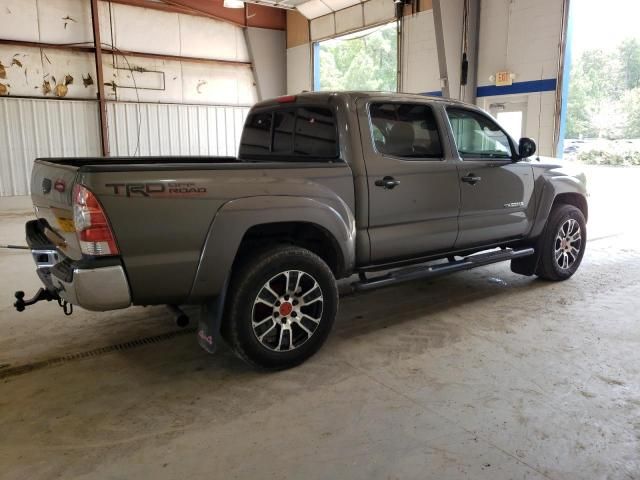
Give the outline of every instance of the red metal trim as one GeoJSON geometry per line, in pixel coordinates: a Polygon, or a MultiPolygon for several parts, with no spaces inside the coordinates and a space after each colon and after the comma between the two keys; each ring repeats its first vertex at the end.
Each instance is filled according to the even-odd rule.
{"type": "Polygon", "coordinates": [[[109,157],[109,142],[108,131],[107,110],[105,98],[103,66],[98,8],[97,0],[91,0],[91,7],[94,42],[95,61],[96,69],[98,97],[100,117],[101,137],[102,153],[104,157],[109,157]]]}
{"type": "Polygon", "coordinates": [[[218,59],[213,59],[198,57],[189,57],[169,55],[164,54],[146,53],[134,51],[127,51],[119,49],[115,50],[108,47],[103,47],[102,50],[104,53],[134,57],[152,58],[156,59],[199,63],[220,64],[248,66],[252,64],[247,61],[230,60],[218,59]]]}
{"type": "Polygon", "coordinates": [[[15,40],[0,39],[0,45],[11,45],[28,47],[39,48],[43,48],[60,49],[69,50],[87,53],[93,53],[95,50],[93,45],[89,46],[61,44],[55,44],[39,42],[35,42],[15,40]]]}
{"type": "MultiPolygon", "coordinates": [[[[102,46],[101,50],[102,54],[118,54],[127,56],[159,59],[200,63],[206,63],[223,64],[247,66],[252,64],[250,62],[242,61],[218,59],[213,59],[198,57],[191,57],[139,52],[135,51],[125,51],[118,49],[114,50],[113,48],[102,46]]],[[[89,46],[62,44],[10,40],[0,39],[0,45],[12,45],[37,48],[59,49],[76,51],[84,53],[95,53],[95,46],[89,46]]]]}

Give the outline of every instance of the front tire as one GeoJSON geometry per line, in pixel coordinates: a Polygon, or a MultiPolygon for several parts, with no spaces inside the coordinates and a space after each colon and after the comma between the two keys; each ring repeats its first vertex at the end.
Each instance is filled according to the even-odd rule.
{"type": "Polygon", "coordinates": [[[570,278],[577,270],[580,265],[585,251],[587,238],[586,221],[582,212],[576,206],[563,204],[556,207],[550,213],[546,227],[540,239],[539,247],[540,251],[540,258],[536,272],[537,277],[553,281],[561,281],[570,278]]]}
{"type": "Polygon", "coordinates": [[[248,258],[235,271],[230,285],[228,309],[223,328],[223,334],[238,356],[253,366],[274,370],[290,368],[303,362],[315,353],[325,341],[332,327],[337,313],[338,293],[335,279],[329,267],[320,257],[305,249],[293,246],[278,246],[248,258]]]}

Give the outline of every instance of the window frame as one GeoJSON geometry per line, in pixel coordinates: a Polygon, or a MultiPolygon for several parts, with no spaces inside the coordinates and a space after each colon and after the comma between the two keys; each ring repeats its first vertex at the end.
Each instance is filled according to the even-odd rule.
{"type": "Polygon", "coordinates": [[[451,139],[455,152],[461,161],[475,161],[512,162],[517,158],[516,154],[517,150],[514,143],[513,139],[503,127],[499,125],[495,119],[483,111],[464,106],[452,105],[445,105],[445,114],[451,134],[451,139]],[[493,158],[480,156],[468,157],[463,157],[460,153],[457,142],[455,133],[449,115],[449,110],[455,110],[467,112],[477,115],[491,122],[504,134],[508,141],[510,146],[510,157],[506,158],[493,158]]]}
{"type": "Polygon", "coordinates": [[[367,110],[366,108],[371,144],[374,152],[379,155],[399,160],[411,162],[423,162],[427,161],[431,162],[442,161],[446,160],[445,150],[444,146],[445,138],[442,134],[442,128],[439,120],[433,105],[427,102],[394,100],[379,100],[375,99],[367,103],[367,110]],[[405,157],[382,152],[377,148],[374,136],[373,128],[374,128],[371,115],[371,106],[381,104],[408,105],[416,105],[423,106],[431,111],[436,127],[440,143],[440,152],[439,156],[411,157],[405,157]]]}
{"type": "Polygon", "coordinates": [[[343,162],[341,157],[339,133],[336,112],[329,106],[303,103],[305,104],[292,104],[284,106],[270,106],[255,110],[250,113],[245,121],[245,126],[250,115],[263,114],[268,113],[271,117],[271,121],[269,135],[269,153],[265,154],[252,154],[241,156],[240,151],[242,144],[242,138],[238,150],[238,155],[240,159],[244,159],[258,161],[268,161],[272,159],[282,158],[287,159],[297,159],[293,163],[297,162],[306,163],[314,162],[327,163],[332,163],[343,162]],[[326,110],[331,115],[335,136],[335,155],[330,157],[326,156],[308,156],[292,153],[282,153],[274,152],[275,117],[276,113],[294,111],[294,119],[291,143],[292,149],[295,144],[296,126],[298,115],[298,109],[310,108],[326,110]]]}

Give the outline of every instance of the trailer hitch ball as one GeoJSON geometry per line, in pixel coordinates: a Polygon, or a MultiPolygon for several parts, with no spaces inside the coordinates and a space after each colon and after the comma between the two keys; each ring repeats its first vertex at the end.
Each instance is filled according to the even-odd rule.
{"type": "Polygon", "coordinates": [[[14,304],[15,307],[18,312],[20,312],[24,311],[26,307],[25,304],[24,300],[25,292],[21,291],[16,291],[15,293],[15,297],[17,300],[14,304]]]}
{"type": "Polygon", "coordinates": [[[26,307],[34,304],[40,301],[50,301],[55,299],[59,300],[58,295],[47,290],[43,288],[40,288],[33,298],[25,300],[25,292],[21,291],[17,291],[13,294],[17,301],[14,302],[14,306],[18,312],[23,312],[26,307]]]}

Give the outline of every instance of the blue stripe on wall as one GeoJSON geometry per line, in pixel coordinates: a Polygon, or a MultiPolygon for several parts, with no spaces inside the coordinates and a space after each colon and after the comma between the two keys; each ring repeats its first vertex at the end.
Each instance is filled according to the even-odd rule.
{"type": "Polygon", "coordinates": [[[313,83],[312,87],[313,91],[318,91],[321,89],[320,80],[320,47],[319,42],[313,43],[313,59],[312,61],[313,83]]]}
{"type": "Polygon", "coordinates": [[[497,96],[502,95],[513,94],[534,93],[550,91],[555,91],[557,86],[557,79],[545,79],[533,81],[516,82],[509,86],[482,86],[477,88],[477,97],[497,96]]]}
{"type": "Polygon", "coordinates": [[[442,92],[440,91],[434,91],[430,92],[426,92],[420,93],[420,95],[429,96],[442,97],[442,92]]]}

